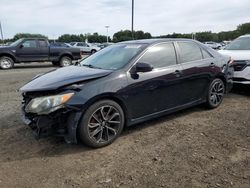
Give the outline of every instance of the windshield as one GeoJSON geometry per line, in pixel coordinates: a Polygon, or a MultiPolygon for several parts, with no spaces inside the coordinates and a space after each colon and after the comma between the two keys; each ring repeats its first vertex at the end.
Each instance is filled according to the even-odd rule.
{"type": "Polygon", "coordinates": [[[81,60],[80,66],[87,66],[95,68],[106,69],[111,70],[115,70],[119,69],[123,67],[141,50],[143,45],[141,44],[116,44],[118,45],[113,45],[106,48],[90,56],[82,61],[81,60]]]}
{"type": "Polygon", "coordinates": [[[17,46],[22,40],[23,39],[19,39],[14,42],[9,45],[11,46],[17,46]]]}
{"type": "Polygon", "coordinates": [[[238,39],[237,39],[232,42],[225,47],[226,50],[250,50],[250,37],[243,37],[238,39]]]}

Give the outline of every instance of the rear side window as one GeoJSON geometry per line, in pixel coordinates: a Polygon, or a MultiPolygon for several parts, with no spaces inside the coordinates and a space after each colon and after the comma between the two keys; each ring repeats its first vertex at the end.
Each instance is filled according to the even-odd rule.
{"type": "Polygon", "coordinates": [[[145,53],[139,61],[142,62],[151,64],[154,68],[160,68],[176,64],[176,56],[175,49],[173,43],[166,43],[162,44],[156,45],[152,47],[149,47],[148,51],[145,53]]]}
{"type": "Polygon", "coordinates": [[[44,40],[38,40],[39,46],[42,48],[46,48],[48,46],[46,41],[44,40]]]}
{"type": "Polygon", "coordinates": [[[77,43],[77,46],[84,46],[83,43],[77,43]]]}
{"type": "Polygon", "coordinates": [[[208,53],[208,52],[202,49],[203,58],[205,59],[213,57],[208,53]]]}
{"type": "Polygon", "coordinates": [[[183,63],[199,60],[203,59],[200,47],[194,43],[190,42],[178,42],[179,47],[180,51],[180,57],[181,63],[183,63]]]}
{"type": "Polygon", "coordinates": [[[23,42],[22,46],[23,44],[23,48],[36,48],[37,46],[36,41],[34,40],[25,40],[27,41],[23,42]]]}

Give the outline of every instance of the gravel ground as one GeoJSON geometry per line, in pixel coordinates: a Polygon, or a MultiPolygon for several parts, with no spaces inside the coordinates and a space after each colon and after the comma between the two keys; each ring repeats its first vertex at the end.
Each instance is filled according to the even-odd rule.
{"type": "Polygon", "coordinates": [[[7,71],[0,70],[0,187],[99,187],[243,187],[250,188],[250,88],[237,86],[231,93],[226,96],[221,106],[214,110],[207,110],[201,106],[192,108],[126,129],[118,140],[108,147],[97,149],[91,149],[81,145],[67,145],[63,140],[56,138],[50,138],[35,140],[30,129],[21,122],[19,110],[21,99],[17,89],[37,74],[54,69],[49,63],[39,64],[19,65],[14,69],[7,71]]]}

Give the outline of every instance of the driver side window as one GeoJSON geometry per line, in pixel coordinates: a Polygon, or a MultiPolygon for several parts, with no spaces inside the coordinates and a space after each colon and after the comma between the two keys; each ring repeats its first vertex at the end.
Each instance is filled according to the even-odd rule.
{"type": "Polygon", "coordinates": [[[173,43],[169,42],[170,43],[166,43],[160,44],[150,47],[149,48],[145,54],[143,55],[139,61],[140,62],[151,64],[154,68],[161,68],[166,67],[171,65],[175,65],[177,64],[176,55],[175,49],[173,43]]]}
{"type": "Polygon", "coordinates": [[[26,41],[22,43],[24,49],[25,48],[36,48],[37,46],[36,41],[34,40],[26,40],[26,41]]]}

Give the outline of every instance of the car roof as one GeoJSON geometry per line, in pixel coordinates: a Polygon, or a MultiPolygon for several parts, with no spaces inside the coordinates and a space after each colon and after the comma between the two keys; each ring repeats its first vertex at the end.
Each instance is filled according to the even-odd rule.
{"type": "Polygon", "coordinates": [[[246,34],[241,36],[238,38],[250,37],[250,34],[246,34]]]}
{"type": "Polygon", "coordinates": [[[19,39],[26,40],[48,40],[45,38],[21,38],[19,39]]]}
{"type": "Polygon", "coordinates": [[[146,44],[150,45],[152,44],[164,42],[177,41],[193,41],[197,42],[195,40],[182,38],[161,38],[157,39],[149,39],[135,40],[120,42],[122,44],[146,44]]]}

